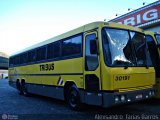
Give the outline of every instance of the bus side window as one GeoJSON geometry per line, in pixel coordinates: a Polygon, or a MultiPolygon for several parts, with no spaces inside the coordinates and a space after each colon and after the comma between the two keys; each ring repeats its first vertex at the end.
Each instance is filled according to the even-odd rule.
{"type": "Polygon", "coordinates": [[[35,50],[32,50],[28,52],[28,62],[35,62],[36,58],[36,54],[35,50]]]}
{"type": "Polygon", "coordinates": [[[81,54],[82,49],[81,45],[82,47],[82,36],[80,35],[67,39],[63,40],[62,43],[62,56],[69,56],[74,55],[81,54]]]}
{"type": "Polygon", "coordinates": [[[97,46],[92,46],[92,47],[89,45],[97,45],[95,44],[90,44],[92,43],[96,43],[93,41],[96,41],[96,34],[95,33],[93,34],[87,35],[86,38],[86,43],[85,58],[85,69],[87,70],[91,70],[91,71],[95,70],[98,66],[98,59],[97,50],[97,46]],[[94,47],[94,51],[92,54],[93,49],[94,47]]]}
{"type": "Polygon", "coordinates": [[[41,47],[37,49],[36,52],[36,59],[37,61],[44,60],[45,60],[46,56],[46,47],[41,47]]]}
{"type": "Polygon", "coordinates": [[[49,44],[47,47],[47,59],[53,59],[59,57],[60,57],[60,42],[56,42],[49,44]]]}
{"type": "Polygon", "coordinates": [[[20,55],[20,64],[22,64],[27,63],[28,59],[28,54],[26,53],[24,53],[20,55]]]}

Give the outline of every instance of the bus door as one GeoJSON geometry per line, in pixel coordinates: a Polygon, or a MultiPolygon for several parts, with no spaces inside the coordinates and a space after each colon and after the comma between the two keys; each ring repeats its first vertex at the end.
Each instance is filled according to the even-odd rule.
{"type": "Polygon", "coordinates": [[[159,46],[155,38],[150,35],[146,35],[147,42],[151,58],[153,66],[154,66],[156,74],[156,84],[155,88],[156,86],[156,92],[157,90],[156,94],[156,98],[160,98],[160,53],[159,46]]]}
{"type": "Polygon", "coordinates": [[[150,35],[146,35],[147,43],[151,58],[152,62],[153,65],[155,69],[157,79],[158,78],[160,78],[160,71],[159,73],[160,69],[160,58],[158,48],[156,44],[156,42],[152,36],[150,35]]]}
{"type": "Polygon", "coordinates": [[[84,89],[84,102],[88,104],[95,105],[101,105],[102,103],[102,96],[100,92],[101,88],[100,70],[100,65],[98,51],[98,33],[97,31],[94,31],[90,32],[86,32],[84,35],[84,47],[85,45],[84,54],[84,89]]]}

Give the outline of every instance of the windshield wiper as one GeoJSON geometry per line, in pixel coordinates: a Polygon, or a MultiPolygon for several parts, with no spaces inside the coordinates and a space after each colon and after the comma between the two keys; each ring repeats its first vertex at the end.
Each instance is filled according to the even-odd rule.
{"type": "Polygon", "coordinates": [[[123,65],[125,70],[126,69],[127,69],[130,63],[131,62],[119,60],[115,60],[114,63],[116,65],[123,65]]]}

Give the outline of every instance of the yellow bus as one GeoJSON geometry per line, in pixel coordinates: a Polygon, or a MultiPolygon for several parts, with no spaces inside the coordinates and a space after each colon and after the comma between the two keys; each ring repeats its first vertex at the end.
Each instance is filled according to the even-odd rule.
{"type": "Polygon", "coordinates": [[[156,77],[156,92],[157,90],[156,95],[155,97],[157,98],[160,98],[160,33],[156,32],[151,32],[147,31],[146,33],[145,31],[148,46],[151,57],[152,63],[155,69],[156,77]]]}
{"type": "Polygon", "coordinates": [[[16,87],[21,93],[26,94],[30,93],[37,94],[67,101],[68,105],[73,109],[76,110],[80,108],[82,104],[95,105],[105,107],[110,107],[112,106],[150,98],[154,96],[155,92],[153,87],[155,83],[155,72],[153,67],[147,50],[145,36],[141,29],[114,23],[104,22],[92,22],[94,23],[87,24],[78,28],[27,48],[10,56],[9,61],[9,84],[16,87]]]}

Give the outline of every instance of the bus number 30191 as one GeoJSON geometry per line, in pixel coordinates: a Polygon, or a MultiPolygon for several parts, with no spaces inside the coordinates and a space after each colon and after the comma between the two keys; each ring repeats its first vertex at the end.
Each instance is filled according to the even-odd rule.
{"type": "Polygon", "coordinates": [[[115,81],[128,80],[130,79],[130,76],[115,76],[115,81]]]}

